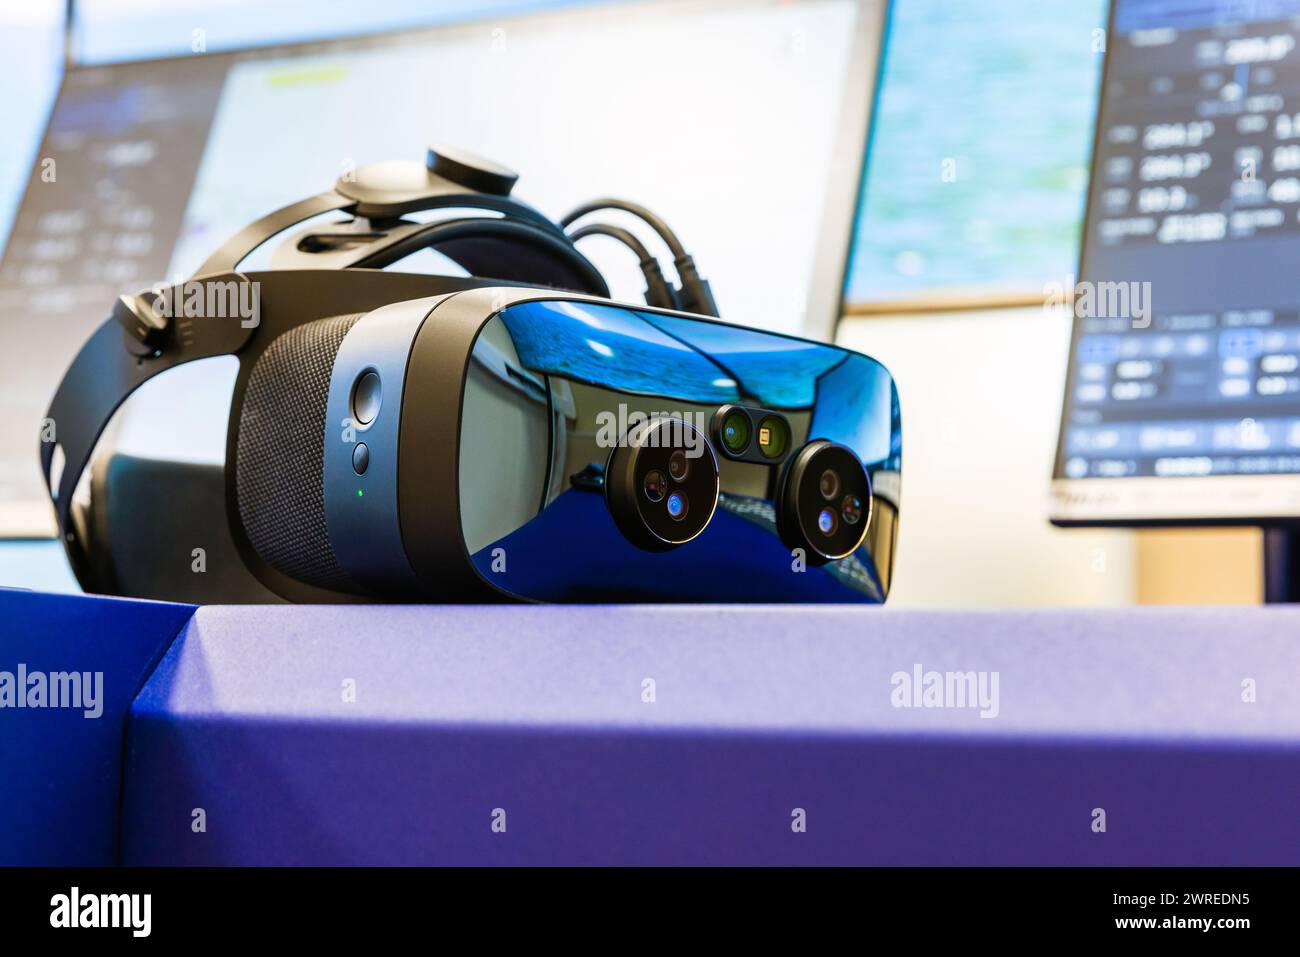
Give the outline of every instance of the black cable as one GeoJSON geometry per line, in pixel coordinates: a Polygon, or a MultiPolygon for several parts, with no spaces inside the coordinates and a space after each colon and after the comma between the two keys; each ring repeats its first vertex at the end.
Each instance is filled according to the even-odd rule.
{"type": "Polygon", "coordinates": [[[633,233],[621,227],[605,224],[592,224],[575,229],[568,237],[574,243],[589,236],[600,235],[615,239],[630,249],[637,257],[646,285],[644,296],[647,305],[668,309],[676,309],[678,304],[672,285],[665,279],[659,262],[633,233]]]}
{"type": "Polygon", "coordinates": [[[560,220],[561,225],[567,227],[577,220],[593,212],[605,210],[616,210],[628,213],[642,220],[656,232],[668,247],[673,257],[679,280],[679,287],[673,292],[677,308],[705,315],[717,317],[719,313],[708,281],[701,276],[692,258],[675,233],[663,219],[645,207],[638,204],[613,198],[601,198],[582,205],[573,210],[560,220]]]}
{"type": "Polygon", "coordinates": [[[626,212],[640,219],[653,229],[664,240],[675,260],[688,255],[683,245],[675,233],[664,220],[647,208],[635,203],[614,198],[600,198],[577,207],[560,220],[560,225],[566,228],[575,221],[593,212],[613,209],[626,212]]]}
{"type": "Polygon", "coordinates": [[[603,235],[617,240],[632,250],[640,262],[651,261],[657,262],[644,244],[630,231],[624,228],[612,225],[602,224],[594,224],[581,227],[568,234],[571,240],[576,241],[591,235],[603,235]]]}

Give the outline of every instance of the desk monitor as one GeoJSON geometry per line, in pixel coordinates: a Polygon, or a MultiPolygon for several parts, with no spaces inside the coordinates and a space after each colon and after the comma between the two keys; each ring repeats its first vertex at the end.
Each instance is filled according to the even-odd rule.
{"type": "Polygon", "coordinates": [[[1040,304],[1044,283],[1074,271],[1105,25],[1106,0],[1077,0],[1045,4],[1038,0],[987,0],[963,4],[946,0],[901,0],[891,5],[869,142],[845,148],[859,165],[860,190],[853,207],[851,248],[833,250],[838,273],[824,287],[845,319],[1040,304]]]}
{"type": "MultiPolygon", "coordinates": [[[[1300,0],[1113,0],[1078,284],[1066,292],[1075,316],[1052,493],[1051,519],[1060,525],[1272,524],[1300,519],[1300,48],[1300,0]]],[[[1014,428],[1014,410],[1009,410],[1005,428],[1014,428]]]]}

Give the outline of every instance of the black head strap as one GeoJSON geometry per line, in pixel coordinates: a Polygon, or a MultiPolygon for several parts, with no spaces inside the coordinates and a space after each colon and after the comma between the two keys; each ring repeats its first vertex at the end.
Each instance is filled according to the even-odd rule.
{"type": "Polygon", "coordinates": [[[530,222],[507,218],[472,217],[421,223],[403,220],[383,227],[362,228],[356,221],[306,228],[283,241],[271,262],[275,268],[383,269],[423,249],[434,249],[473,276],[536,285],[607,297],[610,290],[597,268],[574,248],[572,241],[562,233],[530,222]]]}
{"type": "Polygon", "coordinates": [[[168,288],[161,296],[151,292],[132,297],[122,296],[113,308],[112,318],[101,325],[79,352],[60,383],[42,426],[40,453],[42,471],[54,505],[58,529],[79,580],[86,571],[85,559],[69,521],[72,495],[97,442],[115,411],[142,383],[168,369],[197,359],[232,354],[243,348],[255,330],[255,325],[237,318],[213,320],[184,316],[184,294],[200,288],[198,295],[229,296],[231,289],[237,297],[249,279],[237,273],[227,273],[168,288]],[[52,477],[57,452],[62,454],[62,473],[52,477]],[[173,315],[176,302],[180,302],[182,315],[173,315]]]}
{"type": "Polygon", "coordinates": [[[251,252],[293,226],[334,210],[355,216],[354,220],[305,231],[286,244],[285,255],[277,264],[295,268],[344,268],[385,266],[422,248],[435,248],[474,276],[533,282],[597,295],[608,296],[608,288],[596,268],[575,248],[563,229],[531,206],[509,195],[518,175],[490,161],[444,147],[428,150],[425,162],[393,161],[367,165],[340,177],[332,190],[280,209],[243,229],[214,252],[198,271],[198,276],[236,270],[251,252]],[[492,214],[494,218],[418,223],[401,219],[410,213],[474,208],[492,214]],[[512,255],[501,255],[502,240],[515,249],[512,255]],[[513,267],[518,276],[502,275],[513,267]]]}

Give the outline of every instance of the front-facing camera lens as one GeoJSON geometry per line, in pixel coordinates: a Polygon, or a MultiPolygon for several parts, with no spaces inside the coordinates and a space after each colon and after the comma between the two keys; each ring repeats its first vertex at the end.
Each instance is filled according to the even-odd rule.
{"type": "Polygon", "coordinates": [[[675,482],[683,482],[689,473],[689,462],[685,452],[681,448],[672,453],[669,459],[668,466],[668,473],[675,482]]]}
{"type": "Polygon", "coordinates": [[[789,445],[790,437],[789,427],[781,417],[772,415],[763,419],[758,425],[757,444],[762,454],[767,458],[773,460],[780,459],[785,453],[789,445]]]}
{"type": "Polygon", "coordinates": [[[734,454],[740,454],[748,447],[750,440],[750,425],[748,417],[744,412],[737,410],[727,415],[720,430],[723,444],[728,451],[734,454]]]}
{"type": "Polygon", "coordinates": [[[686,496],[681,491],[676,491],[668,496],[666,504],[667,510],[669,515],[673,520],[680,521],[686,516],[688,509],[688,504],[686,496]]]}
{"type": "Polygon", "coordinates": [[[664,498],[667,481],[663,472],[655,469],[646,474],[643,484],[644,495],[652,502],[657,503],[664,498]]]}
{"type": "Polygon", "coordinates": [[[822,497],[828,501],[832,501],[837,497],[841,485],[839,475],[832,469],[827,469],[821,473],[819,481],[819,490],[822,497]]]}

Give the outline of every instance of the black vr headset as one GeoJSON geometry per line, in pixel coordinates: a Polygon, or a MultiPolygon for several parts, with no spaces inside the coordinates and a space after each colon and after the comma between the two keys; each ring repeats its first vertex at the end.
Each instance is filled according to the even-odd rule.
{"type": "Polygon", "coordinates": [[[340,178],[332,190],[284,208],[247,227],[213,254],[191,280],[122,297],[65,373],[42,429],[41,462],[69,560],[86,591],[194,601],[831,601],[880,603],[888,592],[897,533],[901,444],[898,398],[891,376],[878,362],[842,348],[720,323],[707,282],[668,225],[640,206],[610,200],[587,204],[556,224],[510,195],[517,175],[476,157],[438,148],[420,162],[377,163],[340,178]],[[113,412],[144,382],[184,363],[227,354],[239,360],[223,468],[112,456],[74,497],[113,412]],[[634,251],[646,280],[646,305],[615,304],[600,273],[575,244],[593,233],[613,237],[634,251]],[[675,284],[633,231],[606,224],[571,226],[606,208],[630,213],[656,232],[673,258],[675,284]],[[428,248],[463,268],[470,278],[383,271],[385,267],[428,248]],[[238,271],[250,252],[294,226],[264,271],[238,271]],[[331,211],[346,218],[301,226],[331,211]]]}

